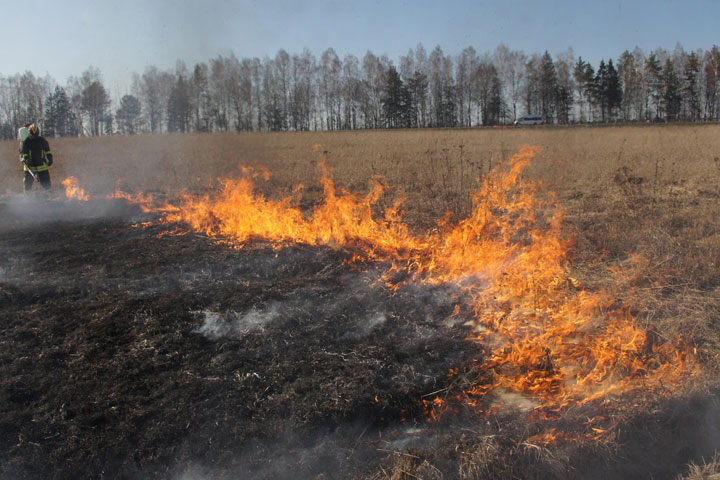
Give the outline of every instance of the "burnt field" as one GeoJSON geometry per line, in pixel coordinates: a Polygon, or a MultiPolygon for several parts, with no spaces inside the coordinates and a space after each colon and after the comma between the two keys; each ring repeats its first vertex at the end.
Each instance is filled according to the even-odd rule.
{"type": "MultiPolygon", "coordinates": [[[[282,199],[281,230],[297,232],[297,239],[277,238],[256,219],[247,233],[234,217],[223,218],[226,197],[183,199],[181,191],[225,195],[229,184],[210,184],[204,176],[223,170],[216,162],[200,169],[201,148],[182,147],[198,157],[167,160],[161,173],[142,165],[121,179],[112,166],[106,176],[82,155],[82,143],[60,143],[55,155],[82,159],[57,168],[53,197],[4,195],[0,205],[0,478],[160,478],[183,479],[268,478],[463,478],[673,478],[688,474],[688,464],[711,463],[720,439],[716,381],[718,276],[715,264],[718,191],[715,176],[681,171],[644,158],[588,168],[574,165],[573,144],[564,151],[576,171],[592,170],[592,179],[559,177],[557,150],[542,150],[523,174],[529,178],[553,177],[559,200],[529,200],[524,194],[545,189],[516,182],[500,193],[512,202],[487,208],[498,218],[483,225],[489,235],[470,249],[513,253],[507,257],[483,256],[488,272],[454,272],[442,244],[479,211],[464,195],[478,187],[472,176],[498,180],[489,169],[492,162],[466,147],[471,131],[460,145],[453,137],[422,161],[437,168],[412,174],[398,150],[380,163],[386,191],[374,194],[356,163],[352,137],[324,136],[325,148],[295,136],[300,160],[283,164],[252,157],[265,148],[253,143],[250,156],[231,161],[270,167],[271,178],[252,177],[258,191],[248,197],[261,213],[282,199]],[[323,233],[298,231],[341,213],[328,207],[331,192],[342,202],[372,199],[367,211],[355,205],[352,226],[372,211],[375,229],[397,242],[404,232],[394,220],[394,189],[408,194],[402,213],[410,232],[392,249],[374,233],[319,240],[323,233]],[[156,194],[155,212],[140,197],[108,198],[111,186],[119,178],[131,192],[156,194]],[[74,173],[89,193],[87,200],[67,199],[59,180],[74,173]],[[587,323],[561,341],[551,327],[570,310],[575,324],[587,317],[587,323]],[[338,192],[318,184],[317,163],[322,158],[338,181],[338,192]],[[434,233],[445,209],[455,213],[443,221],[456,227],[434,233]],[[523,256],[548,271],[519,269],[523,256]],[[287,200],[299,180],[305,184],[304,195],[287,200]],[[538,232],[530,228],[524,209],[539,223],[538,232]],[[183,185],[178,172],[198,173],[183,185]],[[341,186],[362,192],[360,196],[344,195],[341,186]],[[294,225],[295,207],[306,217],[294,225]],[[564,215],[553,214],[557,202],[565,207],[564,215]],[[593,380],[587,391],[574,386],[593,380]]],[[[93,145],[118,159],[123,155],[106,145],[93,145]]],[[[285,147],[264,154],[287,158],[285,147]]],[[[254,214],[248,206],[240,218],[254,214]]]]}
{"type": "Polygon", "coordinates": [[[162,228],[130,228],[131,217],[121,215],[108,219],[84,219],[81,210],[73,220],[29,225],[21,221],[3,237],[2,286],[2,386],[3,478],[134,478],[178,475],[185,471],[211,470],[209,477],[245,473],[267,478],[297,476],[309,478],[322,472],[350,473],[385,455],[377,449],[395,450],[393,443],[410,444],[426,422],[419,408],[420,397],[443,388],[448,369],[481,353],[463,338],[463,329],[444,327],[442,320],[452,312],[452,288],[406,289],[394,295],[373,283],[373,276],[343,266],[344,252],[299,246],[278,251],[261,244],[237,251],[197,235],[161,236],[162,228]],[[389,437],[378,435],[387,428],[389,437]]]}

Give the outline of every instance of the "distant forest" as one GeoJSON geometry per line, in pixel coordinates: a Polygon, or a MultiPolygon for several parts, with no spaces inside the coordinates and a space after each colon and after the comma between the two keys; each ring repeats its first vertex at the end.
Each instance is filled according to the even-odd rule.
{"type": "Polygon", "coordinates": [[[394,63],[385,55],[378,56],[368,51],[362,59],[352,55],[341,58],[329,47],[319,58],[307,50],[292,55],[282,49],[272,58],[238,58],[224,55],[190,67],[180,60],[173,71],[163,71],[150,65],[142,74],[134,74],[129,93],[116,100],[109,97],[100,71],[91,67],[79,76],[70,78],[64,87],[49,77],[40,78],[29,72],[0,77],[0,138],[13,139],[23,122],[38,121],[45,136],[97,136],[101,135],[176,132],[336,130],[362,129],[489,126],[510,124],[522,114],[542,115],[546,123],[675,122],[719,121],[720,117],[720,48],[714,44],[710,50],[686,52],[679,44],[671,53],[661,48],[647,53],[638,48],[594,65],[574,55],[572,49],[552,57],[548,52],[528,54],[500,45],[494,51],[480,54],[470,46],[456,55],[446,55],[439,46],[428,53],[421,44],[394,63]]]}

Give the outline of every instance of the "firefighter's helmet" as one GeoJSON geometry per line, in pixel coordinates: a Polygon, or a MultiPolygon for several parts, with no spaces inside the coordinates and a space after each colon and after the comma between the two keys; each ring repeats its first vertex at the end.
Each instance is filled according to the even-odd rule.
{"type": "Polygon", "coordinates": [[[38,135],[39,133],[39,129],[37,125],[38,124],[31,124],[28,128],[29,133],[32,135],[38,135]]]}

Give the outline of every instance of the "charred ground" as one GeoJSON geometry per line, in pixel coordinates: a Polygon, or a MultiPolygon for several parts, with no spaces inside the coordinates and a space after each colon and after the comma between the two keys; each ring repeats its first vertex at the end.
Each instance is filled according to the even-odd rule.
{"type": "Polygon", "coordinates": [[[68,221],[22,222],[6,202],[2,213],[11,220],[3,231],[0,288],[1,317],[0,456],[3,478],[125,478],[178,475],[190,468],[207,469],[215,476],[238,471],[276,478],[292,473],[306,478],[324,472],[350,472],[388,454],[377,451],[378,433],[387,427],[399,431],[426,423],[419,404],[422,396],[443,388],[449,367],[467,363],[481,352],[465,340],[463,327],[446,328],[442,320],[451,314],[457,293],[448,287],[407,287],[394,294],[379,283],[372,272],[343,265],[347,252],[301,246],[276,250],[261,242],[238,250],[197,235],[165,235],[170,227],[130,226],[146,218],[124,205],[110,218],[91,218],[99,205],[66,206],[77,210],[68,221]]]}

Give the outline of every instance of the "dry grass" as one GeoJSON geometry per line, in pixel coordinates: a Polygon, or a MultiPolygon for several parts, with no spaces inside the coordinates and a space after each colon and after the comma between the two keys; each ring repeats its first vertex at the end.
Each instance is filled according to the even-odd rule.
{"type": "Polygon", "coordinates": [[[701,466],[692,462],[689,466],[689,471],[687,475],[677,477],[677,480],[720,480],[720,459],[717,454],[716,454],[710,463],[703,462],[701,466]]]}
{"type": "MultiPolygon", "coordinates": [[[[548,182],[557,191],[587,186],[604,187],[614,185],[615,173],[623,167],[644,182],[636,188],[639,192],[668,196],[679,195],[681,188],[702,188],[709,193],[720,194],[720,161],[714,159],[718,156],[720,126],[640,126],[635,127],[555,128],[467,130],[434,130],[221,134],[201,134],[123,137],[103,137],[91,139],[50,139],[58,163],[53,169],[56,177],[75,175],[81,180],[92,180],[95,188],[112,187],[115,180],[121,177],[132,183],[145,183],[151,187],[189,185],[199,180],[208,180],[220,175],[232,175],[239,165],[264,164],[270,168],[279,184],[312,183],[318,173],[312,168],[324,150],[340,184],[352,189],[362,188],[371,176],[378,173],[386,177],[390,186],[430,197],[445,195],[449,192],[464,194],[477,177],[503,158],[510,157],[522,144],[542,147],[533,175],[548,182]],[[677,189],[666,188],[670,183],[677,189]]],[[[9,173],[16,164],[14,152],[17,142],[3,142],[0,146],[9,173]]],[[[18,191],[17,181],[9,175],[0,183],[0,192],[18,191]]]]}

